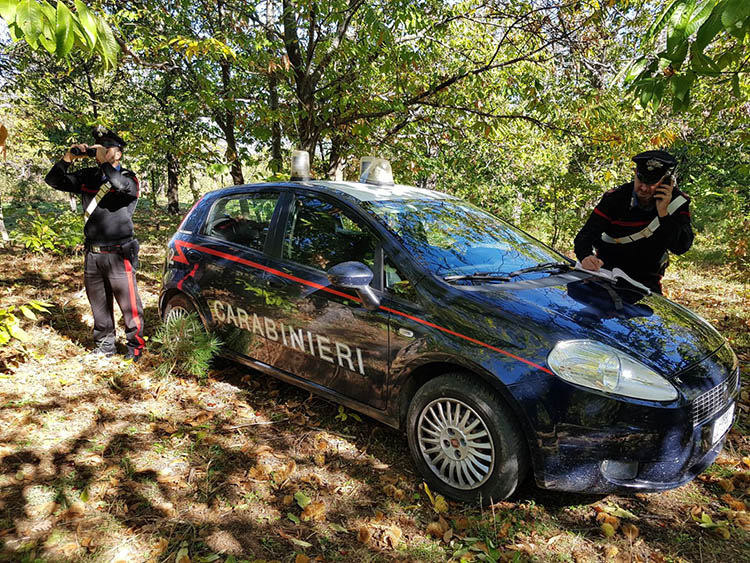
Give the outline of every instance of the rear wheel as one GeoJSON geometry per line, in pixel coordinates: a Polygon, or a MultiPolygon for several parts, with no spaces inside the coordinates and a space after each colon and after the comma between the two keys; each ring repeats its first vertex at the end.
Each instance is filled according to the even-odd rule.
{"type": "Polygon", "coordinates": [[[411,402],[407,417],[407,431],[410,450],[421,473],[431,487],[454,499],[466,502],[480,500],[484,504],[503,499],[511,495],[524,478],[527,470],[528,455],[521,431],[509,410],[493,391],[466,374],[454,373],[440,376],[429,381],[418,390],[411,402]]]}

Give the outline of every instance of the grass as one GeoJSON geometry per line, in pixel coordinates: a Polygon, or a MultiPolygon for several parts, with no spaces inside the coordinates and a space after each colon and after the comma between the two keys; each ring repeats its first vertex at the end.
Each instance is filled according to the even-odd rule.
{"type": "MultiPolygon", "coordinates": [[[[446,513],[437,515],[410,460],[404,436],[369,419],[274,380],[229,364],[216,364],[203,382],[183,377],[157,378],[158,358],[150,354],[133,370],[115,366],[90,369],[78,361],[90,344],[90,310],[82,292],[81,256],[55,257],[23,254],[17,249],[0,249],[0,307],[40,298],[53,304],[52,314],[35,323],[23,320],[32,340],[26,344],[15,342],[0,351],[0,561],[173,561],[184,553],[193,561],[305,561],[297,555],[346,562],[479,560],[562,562],[615,561],[750,562],[750,533],[743,528],[741,512],[731,512],[727,496],[750,506],[750,489],[738,477],[750,471],[750,399],[744,394],[736,424],[724,454],[701,478],[676,490],[658,494],[594,497],[542,491],[527,483],[511,500],[486,508],[449,503],[446,513]],[[632,513],[639,535],[629,540],[619,529],[611,539],[602,535],[597,509],[616,506],[632,513]],[[697,525],[693,517],[696,510],[727,526],[729,540],[697,525]],[[319,509],[307,518],[293,495],[302,492],[319,509]]],[[[678,258],[664,281],[668,297],[700,313],[729,338],[741,361],[746,383],[750,358],[750,292],[745,276],[712,256],[710,263],[678,258]]],[[[144,241],[139,279],[149,337],[159,327],[156,306],[165,242],[177,220],[150,213],[141,215],[137,229],[144,241]]]]}

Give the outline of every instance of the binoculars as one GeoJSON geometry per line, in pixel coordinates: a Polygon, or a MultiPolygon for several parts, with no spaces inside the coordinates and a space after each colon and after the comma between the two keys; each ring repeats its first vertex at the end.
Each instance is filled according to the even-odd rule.
{"type": "MultiPolygon", "coordinates": [[[[70,151],[72,155],[78,156],[84,154],[84,151],[83,151],[77,147],[72,147],[70,151]]],[[[85,154],[90,157],[95,157],[96,155],[96,148],[88,148],[85,150],[85,154]]]]}

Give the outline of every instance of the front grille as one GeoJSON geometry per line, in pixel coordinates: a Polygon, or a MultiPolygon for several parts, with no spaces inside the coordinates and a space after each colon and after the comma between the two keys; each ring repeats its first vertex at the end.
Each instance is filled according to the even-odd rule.
{"type": "Polygon", "coordinates": [[[729,401],[729,399],[735,390],[738,382],[739,374],[739,369],[737,367],[727,380],[699,396],[693,401],[692,409],[693,423],[694,427],[700,426],[717,414],[724,410],[729,401]]]}

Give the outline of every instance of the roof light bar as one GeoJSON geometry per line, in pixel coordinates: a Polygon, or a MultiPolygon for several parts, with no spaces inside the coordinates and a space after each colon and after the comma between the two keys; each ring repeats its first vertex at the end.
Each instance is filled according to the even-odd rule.
{"type": "Polygon", "coordinates": [[[311,179],[310,172],[310,163],[309,154],[307,151],[299,150],[292,150],[291,157],[291,173],[290,177],[291,181],[307,181],[311,179]]]}
{"type": "Polygon", "coordinates": [[[391,166],[388,160],[371,156],[363,156],[360,162],[360,175],[359,182],[378,185],[394,185],[394,181],[391,166]]]}

